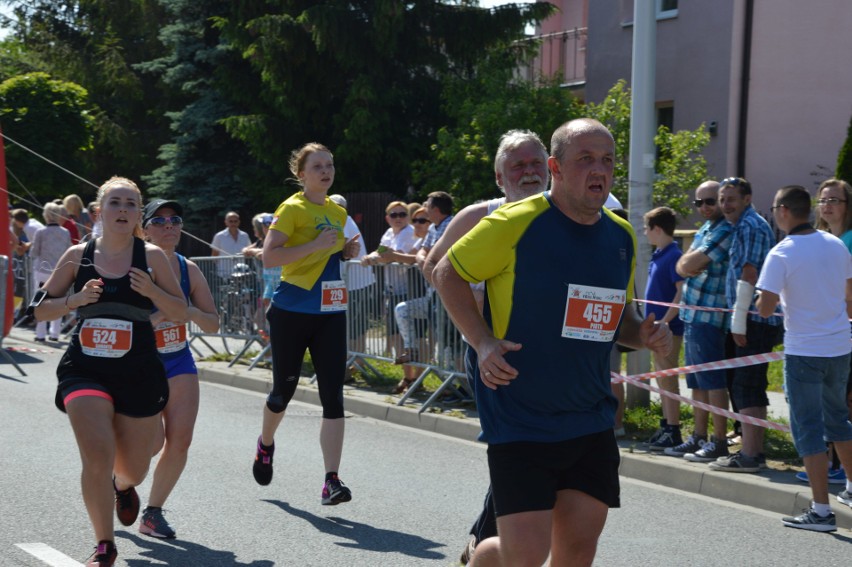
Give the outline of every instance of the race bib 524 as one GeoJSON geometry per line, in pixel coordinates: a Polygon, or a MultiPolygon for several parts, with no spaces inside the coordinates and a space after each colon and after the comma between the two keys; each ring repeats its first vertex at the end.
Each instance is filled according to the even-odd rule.
{"type": "Polygon", "coordinates": [[[108,358],[120,358],[129,352],[132,344],[133,326],[132,322],[105,318],[94,318],[84,320],[79,333],[79,338],[82,352],[89,356],[108,358]]]}

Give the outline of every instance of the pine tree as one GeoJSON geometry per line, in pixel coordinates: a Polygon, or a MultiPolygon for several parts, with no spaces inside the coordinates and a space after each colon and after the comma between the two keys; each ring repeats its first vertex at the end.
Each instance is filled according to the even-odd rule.
{"type": "Polygon", "coordinates": [[[852,182],[852,119],[850,119],[850,124],[847,131],[847,136],[838,156],[836,172],[835,173],[835,177],[852,182]]]}

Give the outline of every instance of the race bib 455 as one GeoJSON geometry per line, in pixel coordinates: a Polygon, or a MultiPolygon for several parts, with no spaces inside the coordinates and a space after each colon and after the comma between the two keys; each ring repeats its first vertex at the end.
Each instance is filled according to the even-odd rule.
{"type": "Polygon", "coordinates": [[[617,328],[624,309],[626,298],[626,290],[621,290],[589,286],[570,284],[568,288],[562,336],[568,338],[601,342],[608,342],[613,340],[617,328]]]}

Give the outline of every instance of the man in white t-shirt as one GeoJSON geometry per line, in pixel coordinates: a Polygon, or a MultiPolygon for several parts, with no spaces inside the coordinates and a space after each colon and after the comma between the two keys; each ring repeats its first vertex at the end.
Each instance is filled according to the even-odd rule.
{"type": "MultiPolygon", "coordinates": [[[[815,230],[809,222],[811,197],[802,186],[786,186],[777,192],[772,209],[777,226],[787,233],[787,237],[772,248],[767,256],[756,285],[761,294],[756,304],[761,316],[767,317],[773,313],[780,300],[784,313],[785,389],[790,408],[791,433],[798,453],[803,458],[813,496],[812,506],[800,516],[781,518],[784,526],[823,532],[836,531],[836,522],[828,500],[828,460],[825,450],[825,441],[832,442],[846,471],[852,470],[852,427],[846,402],[846,387],[850,366],[850,327],[848,317],[852,316],[852,257],[841,240],[828,233],[815,230]]],[[[852,482],[847,480],[846,489],[837,496],[838,502],[852,506],[852,482]]]]}
{"type": "Polygon", "coordinates": [[[212,243],[212,256],[227,255],[241,255],[243,249],[251,244],[248,234],[240,229],[240,218],[238,213],[231,211],[226,214],[225,219],[225,229],[215,234],[212,243]]]}
{"type": "MultiPolygon", "coordinates": [[[[349,350],[358,353],[364,353],[366,349],[366,341],[365,337],[370,321],[369,305],[374,301],[375,293],[374,286],[376,279],[372,268],[358,263],[367,253],[363,238],[359,238],[358,242],[359,246],[358,252],[350,261],[342,263],[341,272],[344,276],[349,296],[348,306],[349,350]]],[[[343,231],[345,239],[348,241],[360,234],[360,229],[348,213],[343,231]]],[[[343,208],[347,210],[347,201],[341,194],[331,194],[329,199],[343,208]]]]}
{"type": "MultiPolygon", "coordinates": [[[[251,245],[251,242],[248,234],[240,229],[240,218],[238,213],[231,211],[225,215],[225,229],[215,234],[211,246],[212,249],[211,256],[242,256],[243,249],[251,245]]],[[[224,279],[228,279],[237,260],[230,261],[224,260],[217,263],[217,273],[220,278],[224,279]]]]}

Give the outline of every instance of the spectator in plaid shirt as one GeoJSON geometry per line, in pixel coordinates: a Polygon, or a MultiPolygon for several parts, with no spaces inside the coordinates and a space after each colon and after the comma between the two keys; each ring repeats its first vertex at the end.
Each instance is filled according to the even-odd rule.
{"type": "Polygon", "coordinates": [[[424,205],[427,211],[427,215],[432,224],[421,249],[417,252],[416,262],[419,268],[422,270],[427,256],[432,247],[436,244],[452,220],[453,198],[447,193],[442,191],[438,191],[429,194],[424,205]]]}
{"type": "MultiPolygon", "coordinates": [[[[689,250],[681,256],[676,268],[680,275],[686,278],[683,286],[682,305],[727,309],[725,288],[732,228],[723,215],[718,202],[719,182],[707,180],[696,188],[694,205],[705,222],[696,234],[689,250]]],[[[719,311],[703,311],[686,308],[681,310],[680,317],[684,323],[685,361],[688,366],[725,359],[726,313],[719,311]]],[[[708,439],[709,411],[695,407],[695,431],[683,444],[665,451],[667,455],[682,457],[694,462],[711,462],[728,454],[726,436],[727,421],[724,415],[713,414],[713,436],[708,439]]],[[[728,409],[727,375],[723,369],[687,374],[687,384],[692,390],[693,400],[728,409]]]]}
{"type": "MultiPolygon", "coordinates": [[[[730,326],[731,334],[736,345],[736,356],[740,357],[769,352],[780,342],[783,333],[781,317],[774,316],[767,318],[747,313],[754,310],[754,288],[766,257],[775,242],[775,236],[767,221],[756,212],[751,204],[752,193],[750,183],[742,177],[725,178],[720,184],[719,200],[725,218],[733,227],[726,287],[728,307],[733,309],[730,326]]],[[[731,394],[733,403],[741,414],[762,419],[766,419],[768,402],[766,394],[768,364],[759,364],[735,369],[731,394]]],[[[740,452],[710,463],[710,469],[731,472],[757,472],[761,465],[764,435],[763,428],[743,422],[742,427],[742,448],[740,452]]]]}

